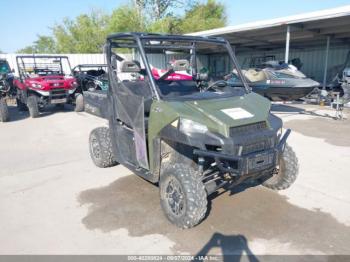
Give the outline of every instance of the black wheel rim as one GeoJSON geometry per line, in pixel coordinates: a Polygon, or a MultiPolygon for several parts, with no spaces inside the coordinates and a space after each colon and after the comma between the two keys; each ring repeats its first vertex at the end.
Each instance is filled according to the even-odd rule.
{"type": "Polygon", "coordinates": [[[185,195],[183,191],[183,189],[181,185],[177,179],[171,178],[168,183],[166,187],[166,201],[168,205],[169,209],[174,215],[179,217],[183,215],[185,211],[185,195]]]}
{"type": "Polygon", "coordinates": [[[92,153],[94,157],[94,158],[98,159],[100,158],[101,152],[99,144],[96,138],[96,137],[93,136],[91,140],[90,146],[91,148],[92,153]]]}

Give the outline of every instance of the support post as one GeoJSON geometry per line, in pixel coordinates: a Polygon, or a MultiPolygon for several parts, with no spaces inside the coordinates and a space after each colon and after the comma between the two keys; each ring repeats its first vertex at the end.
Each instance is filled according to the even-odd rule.
{"type": "Polygon", "coordinates": [[[329,51],[330,43],[330,36],[327,36],[326,50],[325,57],[324,71],[323,78],[323,90],[327,89],[326,88],[327,80],[328,62],[329,51]]]}
{"type": "Polygon", "coordinates": [[[289,59],[290,39],[290,27],[288,24],[287,28],[286,37],[285,52],[285,63],[288,63],[289,59]]]}

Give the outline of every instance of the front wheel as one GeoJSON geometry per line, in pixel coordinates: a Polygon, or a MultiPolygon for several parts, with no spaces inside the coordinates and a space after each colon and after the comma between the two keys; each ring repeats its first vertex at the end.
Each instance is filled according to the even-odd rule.
{"type": "Polygon", "coordinates": [[[279,169],[277,173],[275,174],[270,178],[262,182],[262,185],[268,188],[275,190],[281,190],[289,188],[295,181],[297,177],[299,168],[298,164],[298,160],[295,153],[291,147],[287,144],[286,143],[285,149],[281,157],[279,164],[279,169]]]}
{"type": "Polygon", "coordinates": [[[32,95],[28,97],[27,102],[27,106],[29,110],[29,113],[32,118],[37,118],[39,115],[39,109],[38,100],[37,96],[33,95],[32,95]]]}
{"type": "Polygon", "coordinates": [[[9,121],[9,116],[8,107],[5,99],[1,98],[0,99],[0,122],[5,122],[9,121]]]}
{"type": "Polygon", "coordinates": [[[207,210],[207,194],[205,188],[197,171],[193,170],[189,165],[179,163],[166,167],[162,172],[159,185],[160,187],[160,194],[161,206],[168,220],[177,226],[184,229],[193,227],[200,223],[204,217],[207,210]]]}
{"type": "Polygon", "coordinates": [[[105,127],[98,127],[93,130],[90,134],[89,140],[90,150],[90,155],[95,165],[101,168],[105,168],[114,166],[118,164],[119,163],[114,160],[114,156],[112,150],[112,144],[110,136],[109,128],[105,127]]]}

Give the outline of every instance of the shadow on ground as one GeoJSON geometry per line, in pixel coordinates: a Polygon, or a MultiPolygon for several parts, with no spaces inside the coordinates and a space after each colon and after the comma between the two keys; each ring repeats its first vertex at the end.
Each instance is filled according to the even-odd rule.
{"type": "Polygon", "coordinates": [[[314,119],[302,120],[295,120],[287,121],[284,125],[285,128],[289,128],[293,130],[304,135],[312,137],[320,138],[324,139],[328,143],[338,146],[350,146],[350,141],[349,137],[350,131],[350,120],[340,120],[336,121],[331,119],[313,118],[314,119]]]}
{"type": "Polygon", "coordinates": [[[206,261],[205,257],[211,254],[215,248],[219,250],[219,253],[223,254],[223,260],[224,262],[228,261],[233,262],[237,261],[241,261],[243,256],[246,260],[251,262],[255,262],[259,261],[258,259],[249,248],[247,239],[242,235],[225,235],[215,232],[209,240],[203,247],[195,256],[200,261],[206,261]]]}
{"type": "Polygon", "coordinates": [[[271,104],[271,111],[272,113],[285,114],[289,114],[287,115],[293,114],[297,114],[313,116],[318,117],[331,119],[336,120],[336,116],[325,113],[323,114],[316,113],[317,110],[306,110],[297,106],[281,104],[271,104]]]}
{"type": "Polygon", "coordinates": [[[274,113],[289,113],[287,114],[293,113],[298,114],[306,111],[305,110],[305,109],[300,108],[293,106],[281,104],[271,104],[271,111],[274,113]]]}
{"type": "MultiPolygon", "coordinates": [[[[38,117],[45,117],[59,112],[63,113],[70,112],[74,111],[74,107],[70,105],[64,105],[64,107],[60,106],[51,106],[47,107],[42,111],[40,111],[40,116],[38,117]]],[[[8,108],[9,112],[10,122],[13,122],[22,120],[30,117],[28,111],[19,111],[16,106],[9,105],[8,108]]]]}
{"type": "Polygon", "coordinates": [[[240,254],[248,248],[244,246],[245,237],[250,241],[256,239],[275,240],[283,244],[304,250],[317,250],[327,254],[350,253],[348,245],[350,241],[350,228],[337,222],[331,215],[316,210],[312,211],[300,208],[288,203],[285,197],[262,187],[253,187],[249,184],[223,194],[213,199],[209,199],[211,208],[208,216],[201,224],[191,230],[181,230],[170,224],[163,215],[160,208],[158,188],[140,178],[135,175],[131,175],[119,179],[107,186],[83,191],[79,196],[79,203],[89,206],[88,214],[83,218],[82,222],[88,229],[108,232],[122,228],[126,228],[131,236],[142,236],[152,234],[163,234],[176,243],[175,252],[188,252],[193,255],[203,250],[209,250],[210,254],[240,254]],[[224,243],[218,248],[218,240],[222,236],[224,243]]]}
{"type": "Polygon", "coordinates": [[[28,112],[20,112],[17,108],[16,106],[8,106],[9,115],[11,123],[12,122],[19,121],[29,117],[29,116],[28,112]]]}

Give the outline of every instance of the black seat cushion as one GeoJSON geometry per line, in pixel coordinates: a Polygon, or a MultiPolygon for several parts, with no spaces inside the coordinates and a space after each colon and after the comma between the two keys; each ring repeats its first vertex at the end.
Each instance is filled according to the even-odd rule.
{"type": "Polygon", "coordinates": [[[187,95],[194,94],[192,93],[198,92],[198,89],[195,82],[193,81],[157,81],[157,84],[163,96],[169,97],[173,97],[187,95]]]}

